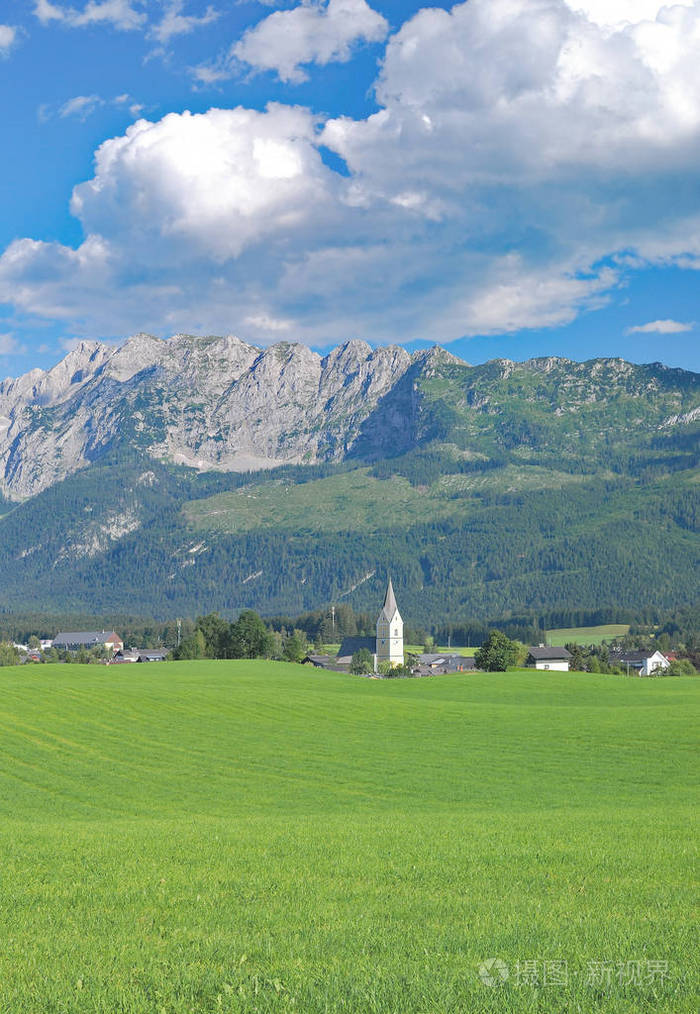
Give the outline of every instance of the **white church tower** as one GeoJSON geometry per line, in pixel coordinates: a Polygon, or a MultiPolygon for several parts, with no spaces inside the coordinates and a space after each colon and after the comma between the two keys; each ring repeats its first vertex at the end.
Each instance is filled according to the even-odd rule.
{"type": "Polygon", "coordinates": [[[404,661],[403,640],[403,621],[398,609],[390,577],[383,606],[377,621],[376,649],[377,663],[390,662],[392,666],[403,665],[404,661]]]}

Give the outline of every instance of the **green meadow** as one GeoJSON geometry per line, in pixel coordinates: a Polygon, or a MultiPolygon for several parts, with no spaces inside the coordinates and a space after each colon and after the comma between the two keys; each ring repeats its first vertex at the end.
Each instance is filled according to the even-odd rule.
{"type": "Polygon", "coordinates": [[[554,646],[562,646],[571,642],[583,645],[600,645],[603,641],[611,642],[628,634],[630,628],[629,624],[608,624],[588,627],[566,628],[547,630],[547,644],[554,646]]]}
{"type": "Polygon", "coordinates": [[[698,1010],[696,929],[693,921],[698,681],[547,673],[467,674],[420,680],[374,681],[271,662],[201,662],[119,667],[51,666],[0,669],[0,1014],[218,1014],[224,1012],[443,1014],[450,1012],[694,1012],[698,1010]]]}
{"type": "Polygon", "coordinates": [[[389,527],[404,527],[451,516],[463,516],[466,503],[478,503],[477,497],[484,492],[503,493],[526,490],[556,489],[582,483],[585,476],[566,473],[530,464],[511,464],[497,470],[467,475],[443,475],[424,486],[412,485],[406,477],[397,474],[381,479],[373,476],[368,468],[360,468],[334,475],[297,484],[280,479],[272,479],[188,502],[183,509],[185,518],[196,530],[236,533],[273,529],[335,533],[339,531],[372,532],[389,527]]]}

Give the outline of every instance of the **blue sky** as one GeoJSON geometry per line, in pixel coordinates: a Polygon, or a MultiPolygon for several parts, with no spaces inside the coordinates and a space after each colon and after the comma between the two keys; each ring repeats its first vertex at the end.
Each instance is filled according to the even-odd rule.
{"type": "Polygon", "coordinates": [[[0,377],[54,364],[78,338],[120,341],[132,333],[233,333],[259,344],[298,339],[323,349],[350,336],[415,348],[439,342],[471,362],[554,354],[579,359],[607,355],[700,369],[700,60],[700,0],[682,0],[670,8],[655,0],[472,0],[458,4],[386,0],[290,0],[286,2],[171,0],[4,0],[0,12],[0,96],[5,131],[0,176],[0,377]]]}

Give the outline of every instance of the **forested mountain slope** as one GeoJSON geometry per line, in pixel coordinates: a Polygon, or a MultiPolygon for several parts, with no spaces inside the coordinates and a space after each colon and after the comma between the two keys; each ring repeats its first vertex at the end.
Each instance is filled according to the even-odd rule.
{"type": "Polygon", "coordinates": [[[291,614],[339,600],[372,610],[389,569],[401,590],[402,609],[414,623],[560,608],[676,606],[697,598],[697,528],[700,377],[684,371],[607,359],[583,363],[548,358],[520,364],[501,359],[473,368],[439,349],[413,354],[351,342],[322,358],[300,345],[279,345],[263,352],[235,339],[177,337],[166,342],[140,335],[118,350],[86,345],[53,370],[0,384],[0,448],[4,502],[0,501],[0,608],[140,612],[161,617],[217,610],[230,614],[247,605],[266,613],[291,614]]]}

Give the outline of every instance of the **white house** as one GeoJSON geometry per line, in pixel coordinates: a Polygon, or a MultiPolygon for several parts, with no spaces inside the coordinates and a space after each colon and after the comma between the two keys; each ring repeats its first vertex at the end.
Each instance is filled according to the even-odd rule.
{"type": "Polygon", "coordinates": [[[533,647],[528,649],[528,656],[526,664],[539,670],[562,671],[569,671],[571,655],[566,648],[561,647],[543,646],[533,647]]]}
{"type": "Polygon", "coordinates": [[[383,606],[377,621],[376,632],[376,654],[378,664],[388,661],[392,666],[404,665],[403,633],[403,622],[397,606],[391,579],[390,577],[383,606]]]}
{"type": "Polygon", "coordinates": [[[636,669],[641,676],[649,676],[664,671],[669,668],[671,662],[659,651],[644,650],[638,651],[618,652],[610,655],[610,660],[622,668],[636,669]]]}

